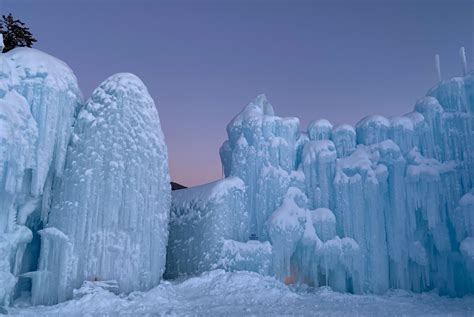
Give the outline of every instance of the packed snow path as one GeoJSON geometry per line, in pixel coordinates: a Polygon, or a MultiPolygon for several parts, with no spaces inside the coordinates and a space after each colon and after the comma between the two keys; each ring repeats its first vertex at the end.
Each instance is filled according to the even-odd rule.
{"type": "Polygon", "coordinates": [[[147,292],[135,292],[127,296],[119,296],[100,288],[83,287],[77,295],[82,297],[53,306],[19,307],[21,301],[17,302],[17,307],[9,308],[8,312],[14,316],[39,316],[114,315],[143,315],[216,316],[287,316],[291,315],[302,316],[421,316],[468,316],[474,314],[474,296],[467,296],[460,298],[441,297],[433,293],[417,294],[401,290],[391,291],[384,295],[356,295],[334,292],[328,288],[310,289],[293,291],[275,279],[250,272],[226,272],[222,270],[216,270],[179,282],[163,282],[157,287],[147,292]]]}

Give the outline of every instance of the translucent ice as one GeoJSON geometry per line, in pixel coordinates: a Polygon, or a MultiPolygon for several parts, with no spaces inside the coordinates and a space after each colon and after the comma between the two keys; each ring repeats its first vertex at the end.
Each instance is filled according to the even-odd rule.
{"type": "Polygon", "coordinates": [[[52,183],[62,174],[67,146],[69,141],[76,112],[82,103],[82,97],[74,75],[67,65],[53,57],[37,50],[25,48],[18,48],[4,54],[0,54],[0,246],[1,261],[0,268],[0,306],[11,302],[15,285],[17,293],[31,289],[27,279],[18,279],[18,275],[35,269],[37,264],[39,239],[36,231],[42,227],[41,217],[48,214],[52,183]]]}
{"type": "Polygon", "coordinates": [[[41,232],[42,246],[38,271],[31,274],[33,280],[32,299],[35,304],[51,304],[71,297],[73,289],[81,286],[84,280],[116,280],[121,293],[149,289],[158,284],[164,270],[169,218],[170,194],[167,153],[167,149],[161,129],[159,117],[153,101],[144,85],[136,76],[124,73],[111,76],[97,88],[78,115],[67,157],[66,167],[61,181],[55,183],[53,198],[46,229],[41,232]]]}
{"type": "MultiPolygon", "coordinates": [[[[263,242],[270,241],[272,245],[273,275],[289,283],[305,283],[315,285],[329,285],[340,291],[383,293],[392,287],[420,291],[436,288],[441,294],[460,295],[474,291],[471,239],[474,231],[472,193],[474,182],[474,116],[474,77],[471,72],[464,77],[442,81],[417,102],[413,112],[397,117],[368,116],[359,122],[355,129],[349,125],[332,126],[326,119],[311,122],[306,133],[300,131],[297,118],[282,118],[275,116],[273,108],[261,94],[227,125],[228,137],[220,151],[225,176],[240,176],[245,186],[245,208],[249,213],[249,233],[263,242]]],[[[187,239],[184,231],[179,239],[187,239]]]]}
{"type": "Polygon", "coordinates": [[[245,207],[245,188],[242,180],[236,177],[229,177],[227,179],[191,188],[174,191],[172,201],[170,225],[170,237],[168,247],[166,277],[175,277],[188,274],[194,274],[213,269],[221,265],[226,266],[228,262],[219,264],[222,256],[230,256],[229,252],[230,240],[237,241],[246,241],[249,236],[249,214],[245,207]]]}

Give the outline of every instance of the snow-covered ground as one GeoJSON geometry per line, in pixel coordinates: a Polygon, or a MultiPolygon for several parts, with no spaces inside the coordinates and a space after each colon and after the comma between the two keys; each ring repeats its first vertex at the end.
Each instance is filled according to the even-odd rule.
{"type": "Polygon", "coordinates": [[[334,292],[327,288],[290,290],[288,287],[272,278],[249,272],[226,272],[222,270],[215,270],[186,280],[170,282],[165,281],[157,287],[147,292],[134,292],[127,296],[114,294],[101,288],[80,289],[82,294],[75,299],[53,306],[43,306],[31,307],[17,300],[15,307],[9,308],[9,314],[20,316],[40,316],[135,315],[223,316],[247,316],[251,315],[268,316],[286,316],[290,315],[305,316],[412,316],[474,316],[474,295],[466,296],[462,298],[451,298],[439,296],[434,293],[417,294],[405,291],[395,290],[381,296],[371,295],[353,295],[334,292]]]}

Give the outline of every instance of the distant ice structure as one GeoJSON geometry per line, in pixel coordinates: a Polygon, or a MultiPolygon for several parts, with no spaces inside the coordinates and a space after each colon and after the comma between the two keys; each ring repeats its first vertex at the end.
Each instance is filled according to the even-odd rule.
{"type": "MultiPolygon", "coordinates": [[[[28,278],[21,278],[22,274],[36,269],[39,253],[39,238],[36,231],[42,228],[44,219],[48,213],[52,184],[62,175],[67,145],[69,141],[75,116],[82,102],[82,95],[78,87],[76,78],[67,65],[55,58],[37,50],[26,48],[17,48],[5,54],[0,54],[0,306],[11,303],[15,293],[19,295],[31,288],[28,278]]],[[[4,42],[0,40],[0,52],[4,42]]]]}
{"type": "MultiPolygon", "coordinates": [[[[255,237],[262,243],[271,243],[272,263],[270,274],[288,283],[304,283],[315,286],[328,285],[340,291],[383,293],[391,287],[417,291],[436,289],[442,294],[457,296],[474,292],[474,133],[474,72],[463,77],[441,81],[438,56],[436,62],[440,83],[417,102],[413,112],[397,117],[370,116],[363,119],[354,128],[349,125],[334,126],[325,119],[311,122],[306,133],[300,131],[298,118],[282,118],[275,116],[273,108],[264,95],[260,95],[227,125],[228,139],[219,150],[226,178],[240,177],[245,189],[243,210],[226,201],[220,208],[243,221],[249,235],[232,239],[232,245],[251,243],[255,237]]],[[[190,224],[188,217],[197,213],[191,190],[180,193],[179,200],[173,200],[173,209],[179,208],[179,214],[175,213],[172,229],[177,234],[171,239],[181,242],[190,240],[195,234],[185,230],[190,224]]],[[[199,226],[199,236],[216,234],[216,241],[221,238],[228,239],[229,232],[219,233],[220,225],[199,226]]],[[[171,271],[178,261],[185,261],[188,267],[202,262],[202,258],[193,256],[169,259],[167,266],[171,271]]],[[[194,254],[194,246],[182,245],[181,254],[194,254]]],[[[211,259],[205,255],[208,268],[219,262],[216,256],[211,259]]],[[[219,224],[234,221],[223,214],[219,224]]],[[[258,271],[259,266],[255,264],[244,269],[258,271]]],[[[196,266],[187,273],[197,273],[201,269],[196,266]]],[[[254,260],[258,262],[260,254],[255,253],[254,260]]],[[[235,226],[240,227],[242,222],[234,222],[235,226]]]]}
{"type": "Polygon", "coordinates": [[[32,304],[52,304],[72,298],[74,288],[79,288],[85,280],[116,280],[120,292],[127,292],[150,289],[159,283],[164,270],[169,218],[170,190],[167,149],[161,129],[159,117],[154,103],[143,83],[135,75],[124,73],[111,76],[96,89],[78,115],[68,153],[64,174],[61,181],[56,182],[46,229],[40,231],[42,243],[38,271],[28,274],[32,279],[32,304]]]}

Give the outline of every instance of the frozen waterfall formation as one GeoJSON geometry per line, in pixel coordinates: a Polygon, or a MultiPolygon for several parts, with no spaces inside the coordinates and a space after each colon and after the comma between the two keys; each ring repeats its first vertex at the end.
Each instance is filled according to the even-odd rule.
{"type": "Polygon", "coordinates": [[[80,287],[85,280],[116,280],[121,292],[148,289],[158,284],[164,270],[171,196],[169,182],[167,150],[155,105],[143,83],[132,74],[118,74],[110,77],[99,86],[88,101],[84,103],[74,73],[62,62],[35,49],[18,48],[0,55],[0,306],[10,304],[12,300],[30,292],[33,304],[52,304],[72,297],[73,289],[80,287]]]}
{"type": "Polygon", "coordinates": [[[195,273],[214,268],[233,270],[249,270],[272,275],[288,283],[304,283],[315,286],[328,285],[339,291],[384,293],[388,288],[400,288],[419,292],[436,288],[440,293],[455,296],[474,292],[474,97],[474,73],[441,82],[416,103],[414,111],[399,117],[370,116],[363,119],[354,128],[349,125],[334,126],[326,120],[311,122],[306,133],[300,131],[298,118],[282,118],[275,116],[273,108],[263,95],[259,96],[227,125],[228,140],[221,146],[220,155],[226,178],[217,182],[173,193],[166,275],[170,277],[195,273]]]}

